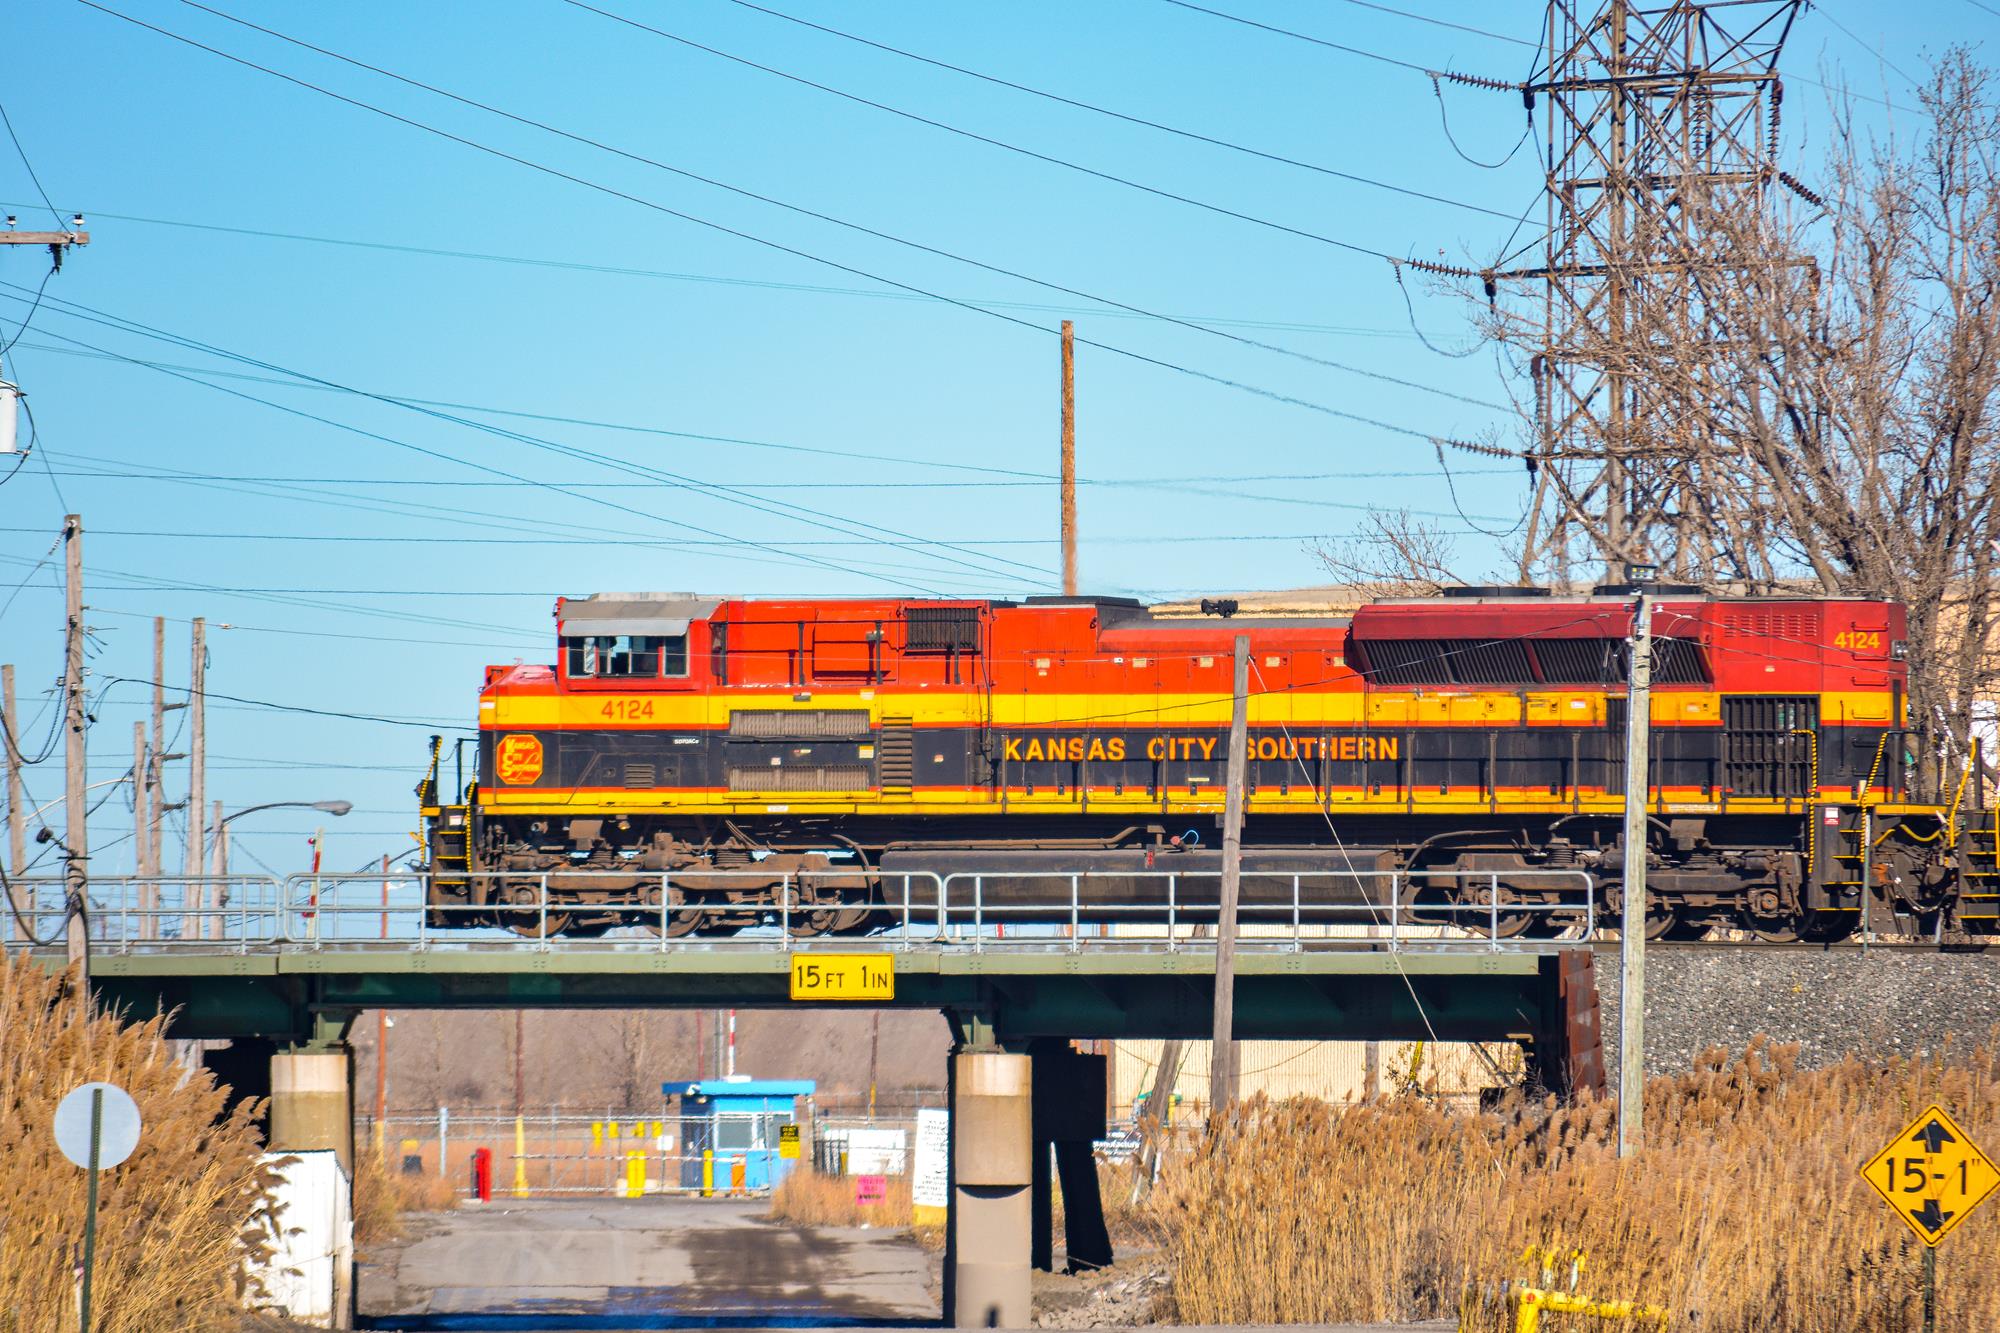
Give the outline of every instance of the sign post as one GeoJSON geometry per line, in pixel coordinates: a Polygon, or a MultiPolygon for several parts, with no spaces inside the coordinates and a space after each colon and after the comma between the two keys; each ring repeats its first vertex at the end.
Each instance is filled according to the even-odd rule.
{"type": "Polygon", "coordinates": [[[78,1087],[65,1096],[56,1108],[52,1128],[60,1151],[68,1160],[88,1171],[79,1308],[81,1332],[90,1333],[99,1170],[122,1164],[137,1146],[142,1122],[135,1103],[123,1089],[106,1082],[91,1082],[78,1087]]]}
{"type": "Polygon", "coordinates": [[[1885,1145],[1862,1169],[1863,1176],[1923,1244],[1923,1326],[1926,1333],[1935,1331],[1935,1247],[2000,1185],[2000,1172],[1960,1127],[1940,1106],[1933,1103],[1885,1145]]]}

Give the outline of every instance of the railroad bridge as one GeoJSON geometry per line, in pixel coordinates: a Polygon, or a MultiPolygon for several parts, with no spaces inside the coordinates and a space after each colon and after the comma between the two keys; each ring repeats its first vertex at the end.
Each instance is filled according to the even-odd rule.
{"type": "MultiPolygon", "coordinates": [[[[1115,926],[1008,923],[1004,913],[936,886],[935,910],[910,911],[888,931],[853,939],[799,938],[781,922],[726,938],[669,934],[664,918],[581,938],[542,934],[525,908],[526,930],[445,928],[418,872],[398,875],[92,879],[86,925],[90,986],[102,1000],[134,1018],[166,1013],[170,1037],[228,1040],[207,1059],[238,1096],[270,1097],[269,1142],[274,1149],[332,1149],[353,1163],[350,1026],[363,1009],[779,1008],[855,1002],[793,1000],[793,961],[818,955],[866,955],[892,969],[894,995],[862,1006],[936,1010],[953,1025],[946,1320],[964,1327],[1026,1323],[1029,1263],[1049,1255],[1049,1145],[1064,1176],[1071,1256],[1109,1249],[1079,1198],[1095,1184],[1088,1143],[1104,1136],[1104,1057],[1077,1055],[1069,1039],[1210,1037],[1216,972],[1213,886],[1166,885],[1167,911],[1115,926]]],[[[1330,920],[1293,876],[1290,900],[1267,886],[1236,945],[1234,1019],[1236,1038],[1515,1041],[1528,1048],[1530,1075],[1555,1091],[1601,1082],[1588,922],[1562,941],[1507,938],[1497,907],[1448,928],[1414,922],[1400,911],[1398,885],[1387,883],[1363,922],[1330,920]]],[[[64,965],[59,881],[16,883],[34,939],[9,943],[52,966],[64,965]]]]}

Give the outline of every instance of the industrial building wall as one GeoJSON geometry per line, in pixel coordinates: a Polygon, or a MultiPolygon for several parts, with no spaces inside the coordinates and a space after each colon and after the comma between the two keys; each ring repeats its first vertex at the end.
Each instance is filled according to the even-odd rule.
{"type": "MultiPolygon", "coordinates": [[[[1362,1100],[1368,1086],[1369,1043],[1354,1041],[1253,1041],[1241,1043],[1241,1095],[1247,1098],[1260,1092],[1274,1099],[1308,1095],[1333,1101],[1362,1100]]],[[[1378,1088],[1388,1094],[1411,1083],[1450,1101],[1475,1102],[1481,1090],[1498,1085],[1499,1079],[1471,1043],[1374,1043],[1379,1063],[1378,1088]]],[[[1113,1045],[1112,1067],[1114,1116],[1129,1120],[1134,1102],[1152,1090],[1163,1045],[1161,1041],[1119,1041],[1113,1045]]],[[[1186,1042],[1176,1082],[1177,1117],[1202,1114],[1207,1107],[1211,1043],[1186,1042]]],[[[1519,1067],[1519,1050],[1502,1043],[1484,1048],[1486,1056],[1505,1073],[1519,1067]]]]}

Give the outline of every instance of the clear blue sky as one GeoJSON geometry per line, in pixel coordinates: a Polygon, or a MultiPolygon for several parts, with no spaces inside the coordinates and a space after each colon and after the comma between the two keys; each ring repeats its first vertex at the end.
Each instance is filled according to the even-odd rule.
{"type": "MultiPolygon", "coordinates": [[[[1510,524],[1522,501],[1518,469],[1455,454],[1456,506],[1426,437],[1504,427],[1508,385],[1489,354],[1442,356],[1469,343],[1460,301],[1413,284],[1406,297],[1378,253],[1479,260],[1537,232],[1539,178],[1532,141],[1497,170],[1522,133],[1518,99],[1454,87],[1443,94],[1456,152],[1423,68],[1520,78],[1531,64],[1540,3],[1398,5],[1517,40],[1452,29],[1348,1],[1215,0],[1212,6],[1420,67],[1369,59],[1151,0],[969,5],[772,0],[776,9],[1064,96],[1456,202],[1440,203],[1175,137],[919,64],[723,0],[602,3],[680,37],[956,127],[1322,238],[1228,217],[858,105],[552,0],[462,6],[221,4],[242,19],[624,151],[962,258],[1351,367],[1348,371],[1146,318],[774,206],[438,97],[175,2],[126,0],[112,7],[238,56],[648,203],[563,180],[245,68],[68,0],[37,0],[11,15],[1,98],[55,207],[86,212],[93,238],[46,287],[51,300],[19,327],[47,265],[33,249],[0,253],[0,343],[36,414],[39,454],[0,488],[0,658],[19,664],[27,745],[49,736],[60,657],[60,556],[41,567],[67,509],[85,515],[94,691],[93,781],[123,774],[146,687],[154,614],[171,616],[169,680],[185,681],[186,618],[210,619],[213,693],[415,722],[410,726],[211,704],[209,789],[232,809],[270,800],[352,799],[327,853],[337,870],[410,847],[411,792],[428,730],[469,726],[482,663],[549,659],[553,596],[634,587],[719,592],[1048,591],[1056,575],[1057,322],[1071,314],[1082,338],[1199,372],[1196,376],[1086,344],[1077,356],[1084,583],[1091,589],[1149,596],[1318,582],[1310,540],[1349,531],[1369,504],[1442,514],[1475,570],[1491,549],[1453,510],[1510,524]],[[119,320],[266,363],[266,369],[91,320],[119,320]],[[659,212],[669,208],[847,267],[844,271],[659,212]],[[460,405],[420,410],[298,382],[298,374],[387,397],[460,405]],[[897,289],[891,282],[987,307],[1016,323],[897,289]]],[[[1839,0],[1803,17],[1788,52],[1787,152],[1813,162],[1825,95],[1800,80],[1840,75],[1906,106],[1926,50],[2000,37],[2000,16],[1968,0],[1882,6],[1839,0]]],[[[239,868],[302,869],[313,816],[280,810],[236,824],[239,868]]],[[[110,787],[92,830],[101,872],[129,865],[129,798],[110,787]]],[[[0,192],[25,228],[51,225],[19,157],[0,141],[0,192]]],[[[61,795],[60,751],[29,778],[39,802],[61,795]]]]}

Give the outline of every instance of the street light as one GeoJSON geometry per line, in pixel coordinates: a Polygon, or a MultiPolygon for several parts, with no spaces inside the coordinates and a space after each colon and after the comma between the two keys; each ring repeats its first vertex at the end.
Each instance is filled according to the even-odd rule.
{"type": "Polygon", "coordinates": [[[245,815],[276,808],[307,808],[331,814],[337,817],[347,815],[353,807],[351,802],[343,800],[331,800],[314,802],[294,801],[273,802],[256,805],[231,813],[218,822],[217,828],[245,815]]]}

